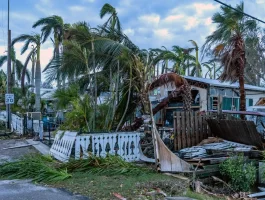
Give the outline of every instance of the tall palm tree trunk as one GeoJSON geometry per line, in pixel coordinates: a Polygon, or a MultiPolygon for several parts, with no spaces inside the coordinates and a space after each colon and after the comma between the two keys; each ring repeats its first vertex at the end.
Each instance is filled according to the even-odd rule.
{"type": "MultiPolygon", "coordinates": [[[[236,61],[237,71],[239,83],[240,97],[240,111],[246,111],[246,98],[244,84],[244,70],[246,61],[245,54],[245,50],[244,41],[240,34],[238,37],[238,38],[235,43],[235,49],[233,53],[233,56],[237,56],[238,54],[240,55],[238,59],[236,61]]],[[[241,119],[245,119],[245,115],[241,115],[241,119]]]]}
{"type": "Polygon", "coordinates": [[[40,99],[41,99],[40,95],[41,79],[41,74],[40,57],[40,47],[37,47],[37,57],[36,64],[35,81],[36,94],[35,99],[35,108],[37,112],[40,112],[41,110],[41,106],[40,99]]]}
{"type": "Polygon", "coordinates": [[[200,73],[199,64],[199,59],[198,54],[199,50],[200,49],[196,48],[196,76],[199,77],[200,77],[200,73]]]}
{"type": "Polygon", "coordinates": [[[32,88],[31,89],[32,93],[34,93],[35,83],[35,66],[36,62],[35,59],[35,55],[33,53],[31,61],[32,61],[31,78],[31,82],[32,88]]]}
{"type": "Polygon", "coordinates": [[[116,89],[116,106],[118,104],[119,100],[119,90],[118,92],[119,88],[119,75],[120,63],[118,59],[117,65],[118,69],[117,70],[117,74],[116,89]]]}
{"type": "Polygon", "coordinates": [[[96,123],[96,119],[97,105],[97,80],[96,71],[95,56],[94,43],[93,41],[91,42],[92,48],[92,53],[93,59],[92,57],[93,61],[92,59],[93,65],[94,81],[94,89],[95,87],[94,92],[94,115],[93,126],[93,130],[95,130],[96,126],[95,128],[96,123]]]}
{"type": "Polygon", "coordinates": [[[242,72],[239,77],[239,83],[240,99],[240,111],[246,111],[246,98],[244,84],[244,76],[242,72]]]}

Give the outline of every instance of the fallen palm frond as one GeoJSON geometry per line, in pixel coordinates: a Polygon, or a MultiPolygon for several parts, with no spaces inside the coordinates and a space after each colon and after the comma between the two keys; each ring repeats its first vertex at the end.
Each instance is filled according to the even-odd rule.
{"type": "Polygon", "coordinates": [[[142,167],[140,167],[132,163],[127,162],[118,156],[116,156],[110,155],[104,158],[96,157],[92,155],[85,159],[77,160],[73,160],[60,167],[63,169],[67,168],[66,169],[71,172],[83,172],[95,174],[106,175],[138,175],[143,174],[150,173],[153,172],[149,169],[142,167]]]}
{"type": "Polygon", "coordinates": [[[7,162],[3,164],[0,165],[0,177],[3,178],[27,179],[31,179],[36,182],[55,182],[62,181],[71,177],[72,176],[66,172],[68,171],[64,170],[57,170],[54,166],[56,165],[55,164],[51,157],[38,155],[29,155],[17,161],[13,162],[7,162]]]}

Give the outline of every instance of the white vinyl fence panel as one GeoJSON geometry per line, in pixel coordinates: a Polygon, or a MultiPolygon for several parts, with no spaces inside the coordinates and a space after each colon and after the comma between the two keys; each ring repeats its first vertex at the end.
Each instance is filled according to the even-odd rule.
{"type": "Polygon", "coordinates": [[[55,158],[63,162],[67,162],[69,160],[74,143],[76,138],[77,132],[63,131],[58,131],[55,137],[54,142],[50,150],[50,155],[51,155],[55,158]]]}
{"type": "Polygon", "coordinates": [[[139,144],[140,138],[140,133],[130,132],[121,132],[119,133],[107,133],[87,134],[81,135],[76,137],[75,150],[75,159],[86,158],[91,154],[96,156],[105,157],[109,154],[112,155],[117,155],[121,156],[124,160],[129,161],[138,161],[140,158],[139,144]]]}

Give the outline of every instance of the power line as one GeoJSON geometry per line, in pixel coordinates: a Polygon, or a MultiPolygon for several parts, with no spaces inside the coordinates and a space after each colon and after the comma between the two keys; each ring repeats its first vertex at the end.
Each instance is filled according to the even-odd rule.
{"type": "Polygon", "coordinates": [[[213,0],[229,8],[238,12],[251,18],[265,24],[265,21],[263,21],[259,19],[248,14],[236,9],[229,5],[222,2],[218,0],[213,0]]]}

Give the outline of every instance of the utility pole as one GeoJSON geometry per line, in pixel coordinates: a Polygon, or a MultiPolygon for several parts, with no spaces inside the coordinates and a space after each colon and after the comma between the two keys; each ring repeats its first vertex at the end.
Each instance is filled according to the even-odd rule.
{"type": "MultiPolygon", "coordinates": [[[[11,77],[11,46],[11,30],[9,28],[9,13],[10,5],[10,1],[8,0],[8,52],[7,59],[8,57],[7,68],[7,92],[5,93],[10,94],[12,92],[11,89],[12,82],[11,77]]],[[[11,107],[9,103],[7,104],[6,102],[7,119],[7,128],[10,129],[11,127],[11,107]]]]}

